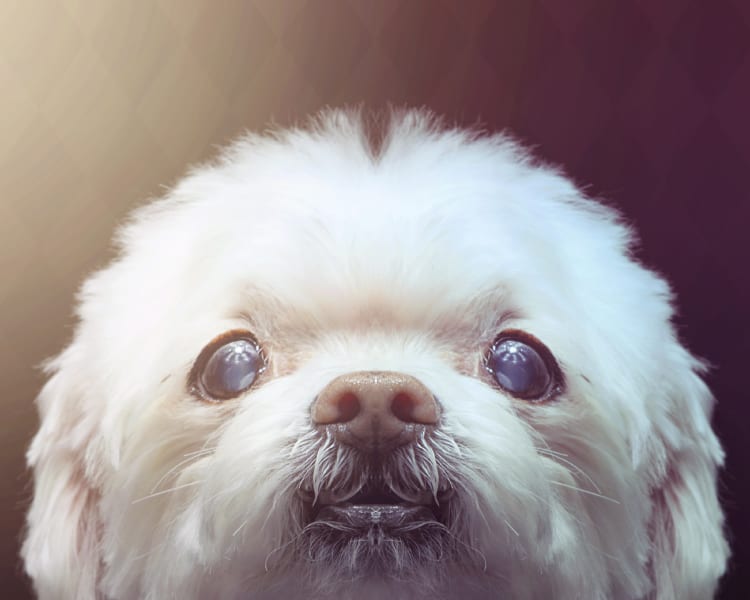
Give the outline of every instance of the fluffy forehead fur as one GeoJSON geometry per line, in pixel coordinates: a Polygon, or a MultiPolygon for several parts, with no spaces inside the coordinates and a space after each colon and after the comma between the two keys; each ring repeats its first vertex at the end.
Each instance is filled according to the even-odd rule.
{"type": "Polygon", "coordinates": [[[377,144],[358,114],[331,110],[306,127],[239,139],[215,163],[193,170],[162,199],[137,211],[119,234],[120,258],[88,279],[80,292],[79,323],[72,343],[46,367],[51,377],[39,397],[42,425],[29,451],[36,486],[22,555],[41,598],[456,598],[711,598],[728,555],[715,488],[715,472],[723,453],[709,426],[712,398],[697,374],[701,367],[676,340],[667,284],[630,258],[629,232],[613,211],[587,199],[560,173],[534,161],[510,139],[445,128],[424,112],[394,114],[377,144]],[[421,441],[414,456],[392,458],[401,489],[455,487],[457,497],[440,535],[429,548],[394,550],[390,572],[367,571],[349,546],[327,554],[312,542],[300,552],[298,541],[308,534],[297,491],[308,486],[314,493],[362,484],[355,456],[333,446],[310,423],[310,404],[333,377],[360,370],[395,370],[418,378],[439,400],[442,417],[434,436],[421,441]],[[517,400],[490,384],[482,360],[496,336],[506,328],[521,329],[544,341],[564,375],[564,392],[547,404],[517,400]],[[186,379],[199,352],[218,334],[236,328],[251,330],[269,359],[260,383],[238,398],[220,404],[201,401],[191,394],[186,379]]]}

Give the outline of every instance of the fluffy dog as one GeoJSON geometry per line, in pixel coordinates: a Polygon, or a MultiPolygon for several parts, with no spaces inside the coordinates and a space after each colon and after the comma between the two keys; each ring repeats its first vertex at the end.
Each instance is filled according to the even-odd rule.
{"type": "Polygon", "coordinates": [[[45,366],[50,377],[37,400],[42,424],[28,452],[35,487],[22,554],[39,598],[186,599],[326,598],[703,599],[712,597],[728,557],[715,481],[723,453],[709,423],[713,399],[700,377],[702,365],[678,342],[667,283],[631,258],[631,233],[614,211],[586,198],[560,173],[537,162],[508,137],[446,128],[425,112],[398,112],[374,134],[358,113],[328,111],[304,128],[246,137],[230,146],[215,163],[193,170],[162,199],[140,209],[118,233],[119,259],[86,280],[79,294],[78,326],[71,344],[45,366]]]}

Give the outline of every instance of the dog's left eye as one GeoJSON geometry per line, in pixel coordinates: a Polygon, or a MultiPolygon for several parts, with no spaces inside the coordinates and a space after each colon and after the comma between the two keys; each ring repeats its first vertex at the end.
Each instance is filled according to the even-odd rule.
{"type": "Polygon", "coordinates": [[[249,333],[244,331],[230,331],[216,338],[203,349],[194,366],[190,377],[193,389],[202,397],[213,400],[223,400],[235,397],[252,386],[258,376],[265,368],[265,359],[259,345],[249,333]]]}
{"type": "Polygon", "coordinates": [[[548,349],[534,337],[521,331],[506,331],[497,338],[486,356],[485,363],[486,368],[494,377],[498,385],[515,397],[531,400],[547,399],[555,386],[558,372],[554,359],[548,349]]]}

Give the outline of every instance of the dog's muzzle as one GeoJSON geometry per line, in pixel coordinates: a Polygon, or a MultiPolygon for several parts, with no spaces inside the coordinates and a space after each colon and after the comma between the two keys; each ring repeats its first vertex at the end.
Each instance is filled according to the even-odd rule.
{"type": "MultiPolygon", "coordinates": [[[[316,427],[331,435],[337,443],[355,448],[371,473],[378,473],[380,467],[394,450],[411,443],[437,425],[440,414],[439,405],[430,391],[416,377],[396,372],[369,371],[349,373],[335,378],[319,394],[312,406],[311,417],[316,427]]],[[[338,522],[356,529],[378,527],[386,530],[397,529],[410,523],[439,520],[441,510],[438,501],[428,490],[408,498],[401,497],[381,478],[374,476],[363,488],[345,500],[333,499],[324,491],[311,508],[312,521],[338,522]]]]}

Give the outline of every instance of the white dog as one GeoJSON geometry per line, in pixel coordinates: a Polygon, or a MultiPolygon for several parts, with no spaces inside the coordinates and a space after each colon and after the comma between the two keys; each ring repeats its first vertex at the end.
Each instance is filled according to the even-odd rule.
{"type": "Polygon", "coordinates": [[[613,211],[585,198],[561,173],[537,163],[508,138],[443,128],[429,115],[413,111],[393,115],[377,137],[358,114],[330,111],[307,128],[241,138],[214,163],[192,171],[165,198],[139,210],[118,235],[121,257],[86,281],[79,295],[79,324],[72,343],[46,366],[51,377],[38,398],[42,425],[27,454],[36,482],[22,557],[42,599],[412,599],[416,598],[609,599],[703,599],[712,597],[729,556],[715,484],[723,452],[708,423],[713,399],[699,376],[702,366],[680,345],[672,325],[669,286],[629,256],[630,233],[613,211]]]}

